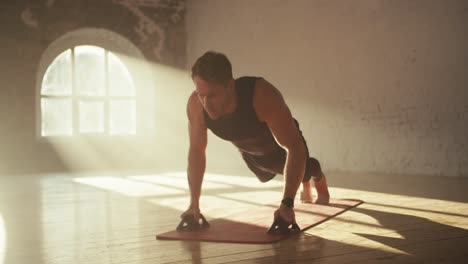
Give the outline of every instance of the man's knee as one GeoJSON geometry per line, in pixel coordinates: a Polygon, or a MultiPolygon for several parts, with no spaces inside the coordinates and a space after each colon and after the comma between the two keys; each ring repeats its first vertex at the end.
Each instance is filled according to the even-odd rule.
{"type": "Polygon", "coordinates": [[[277,174],[266,172],[260,172],[262,173],[256,172],[255,174],[257,178],[258,178],[260,182],[264,183],[269,181],[273,179],[276,175],[277,174]]]}
{"type": "Polygon", "coordinates": [[[303,179],[303,182],[309,181],[311,178],[315,181],[319,181],[323,176],[323,174],[320,163],[318,160],[312,157],[310,157],[307,159],[306,166],[306,172],[303,179]]]}

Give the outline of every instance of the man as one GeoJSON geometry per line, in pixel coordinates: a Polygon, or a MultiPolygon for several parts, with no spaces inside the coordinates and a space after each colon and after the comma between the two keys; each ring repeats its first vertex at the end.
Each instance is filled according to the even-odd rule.
{"type": "Polygon", "coordinates": [[[303,187],[300,198],[304,202],[312,203],[312,191],[311,178],[313,179],[318,194],[315,202],[319,204],[329,204],[329,193],[325,177],[322,172],[318,160],[309,157],[307,146],[300,130],[298,122],[294,119],[280,92],[271,84],[262,78],[254,77],[244,77],[234,80],[232,76],[232,67],[227,57],[223,54],[211,51],[198,58],[192,68],[192,78],[196,88],[188,100],[187,109],[190,143],[188,158],[188,180],[191,196],[190,207],[180,216],[192,215],[198,220],[200,215],[199,201],[206,162],[207,129],[211,130],[214,134],[233,143],[239,150],[248,167],[254,172],[262,183],[272,179],[277,174],[283,174],[285,178],[285,184],[283,196],[279,207],[274,214],[275,219],[279,216],[289,224],[295,224],[294,199],[301,182],[303,187]]]}

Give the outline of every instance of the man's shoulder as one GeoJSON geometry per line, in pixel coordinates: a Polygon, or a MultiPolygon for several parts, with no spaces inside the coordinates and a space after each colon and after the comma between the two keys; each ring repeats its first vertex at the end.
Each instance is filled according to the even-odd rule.
{"type": "Polygon", "coordinates": [[[255,76],[241,76],[237,78],[234,80],[237,82],[239,82],[251,80],[255,80],[260,79],[263,77],[255,76]]]}
{"type": "Polygon", "coordinates": [[[260,78],[262,77],[251,75],[243,75],[245,76],[241,76],[237,78],[236,79],[236,80],[250,78],[260,78]]]}
{"type": "Polygon", "coordinates": [[[265,79],[262,78],[256,81],[255,90],[253,97],[253,105],[259,119],[259,120],[264,121],[266,120],[266,116],[269,116],[271,112],[280,106],[285,104],[282,95],[278,89],[265,79]]]}
{"type": "Polygon", "coordinates": [[[249,94],[252,94],[251,96],[253,96],[253,92],[256,89],[258,81],[259,80],[263,79],[262,77],[254,76],[243,76],[236,79],[235,80],[235,85],[237,89],[244,91],[250,91],[249,94]]]}
{"type": "Polygon", "coordinates": [[[261,97],[262,97],[267,94],[276,95],[280,92],[269,82],[266,79],[262,78],[258,78],[255,83],[255,94],[261,97]]]}
{"type": "Polygon", "coordinates": [[[195,99],[197,98],[197,94],[196,90],[193,90],[188,99],[188,102],[191,103],[195,99]]]}
{"type": "Polygon", "coordinates": [[[199,115],[204,112],[202,110],[203,108],[199,100],[198,101],[198,96],[196,92],[197,91],[193,91],[189,97],[188,99],[187,106],[187,114],[190,116],[188,117],[193,116],[199,115]]]}

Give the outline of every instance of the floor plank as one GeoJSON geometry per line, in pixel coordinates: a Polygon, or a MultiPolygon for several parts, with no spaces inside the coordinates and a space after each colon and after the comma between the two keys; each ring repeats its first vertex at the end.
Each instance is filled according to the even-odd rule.
{"type": "MultiPolygon", "coordinates": [[[[0,176],[0,264],[9,263],[130,263],[332,263],[464,263],[467,256],[465,248],[468,241],[468,180],[452,179],[414,178],[401,175],[393,175],[390,182],[387,176],[358,174],[352,177],[360,181],[358,185],[349,181],[346,174],[337,172],[328,174],[332,195],[337,198],[363,199],[365,203],[309,230],[296,237],[273,244],[262,245],[198,242],[160,241],[155,239],[155,234],[173,229],[178,223],[180,214],[188,204],[188,193],[184,174],[179,172],[169,173],[137,174],[61,174],[0,176]],[[382,190],[384,183],[389,188],[382,190]]],[[[209,220],[279,200],[283,188],[281,179],[262,185],[253,177],[208,174],[205,179],[205,187],[201,202],[203,213],[209,220]]]]}

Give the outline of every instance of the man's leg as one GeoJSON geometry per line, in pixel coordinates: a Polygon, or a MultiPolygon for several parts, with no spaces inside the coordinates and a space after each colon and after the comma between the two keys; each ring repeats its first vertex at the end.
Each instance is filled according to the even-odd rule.
{"type": "Polygon", "coordinates": [[[300,193],[300,198],[301,202],[306,203],[313,203],[313,196],[311,180],[310,178],[309,180],[305,181],[302,182],[302,190],[300,193]]]}
{"type": "Polygon", "coordinates": [[[319,180],[315,180],[314,178],[314,184],[317,191],[317,198],[315,202],[317,204],[321,204],[325,205],[329,203],[330,196],[329,193],[325,175],[322,175],[321,179],[319,180]]]}
{"type": "MultiPolygon", "coordinates": [[[[300,195],[301,201],[308,203],[312,203],[313,201],[311,180],[313,180],[317,193],[317,198],[315,203],[322,204],[329,204],[329,196],[328,188],[325,177],[321,169],[319,161],[315,158],[309,157],[306,162],[305,173],[303,179],[303,190],[300,195]]],[[[275,152],[268,156],[256,157],[243,153],[242,154],[243,158],[247,165],[256,175],[261,182],[265,182],[270,180],[277,174],[283,174],[283,172],[286,160],[286,153],[283,149],[279,149],[279,151],[275,152]]],[[[307,156],[309,155],[307,149],[307,156]]]]}
{"type": "Polygon", "coordinates": [[[317,198],[315,203],[320,204],[328,204],[330,196],[328,190],[328,188],[325,175],[322,172],[320,164],[317,159],[309,157],[307,161],[306,168],[306,172],[302,183],[303,189],[300,196],[302,202],[307,203],[313,203],[312,186],[311,181],[314,181],[314,185],[316,189],[317,193],[317,198]]]}
{"type": "Polygon", "coordinates": [[[312,186],[311,182],[313,179],[315,187],[317,191],[317,198],[315,203],[322,204],[328,204],[330,195],[329,196],[328,187],[326,181],[325,176],[322,171],[320,164],[318,160],[309,156],[309,152],[306,140],[302,134],[302,131],[300,130],[299,123],[294,119],[296,125],[299,130],[307,151],[307,156],[308,158],[306,164],[305,173],[303,179],[302,185],[303,189],[300,194],[300,198],[302,202],[307,203],[313,203],[312,186]]]}

